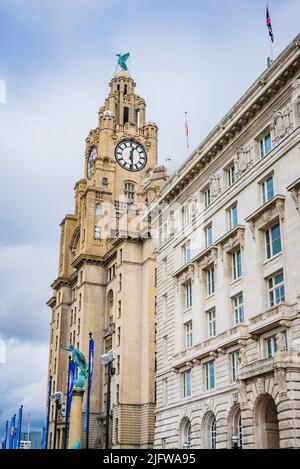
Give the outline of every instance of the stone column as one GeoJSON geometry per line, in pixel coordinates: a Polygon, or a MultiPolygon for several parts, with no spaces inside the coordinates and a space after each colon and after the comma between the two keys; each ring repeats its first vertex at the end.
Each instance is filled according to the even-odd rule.
{"type": "MultiPolygon", "coordinates": [[[[75,445],[78,447],[78,440],[81,441],[82,417],[82,406],[84,391],[85,390],[77,387],[74,387],[73,391],[71,411],[70,417],[69,438],[68,447],[69,449],[75,445]]],[[[78,449],[80,449],[80,445],[79,447],[78,449]]]]}

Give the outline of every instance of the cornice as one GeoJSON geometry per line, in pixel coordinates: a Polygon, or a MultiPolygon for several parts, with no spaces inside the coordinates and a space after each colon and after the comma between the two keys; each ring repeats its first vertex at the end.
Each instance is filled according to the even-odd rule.
{"type": "Polygon", "coordinates": [[[81,267],[85,264],[92,264],[101,265],[103,262],[103,257],[91,254],[83,254],[83,253],[78,256],[74,260],[71,264],[75,269],[79,269],[81,267]]]}
{"type": "Polygon", "coordinates": [[[67,277],[59,277],[51,284],[51,288],[56,291],[63,286],[69,286],[69,278],[67,277]]]}
{"type": "Polygon", "coordinates": [[[56,297],[54,296],[52,296],[47,302],[46,304],[52,309],[56,306],[56,297]]]}

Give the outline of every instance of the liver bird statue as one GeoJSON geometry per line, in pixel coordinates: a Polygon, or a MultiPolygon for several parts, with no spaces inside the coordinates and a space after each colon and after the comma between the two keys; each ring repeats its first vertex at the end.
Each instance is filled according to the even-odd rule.
{"type": "Polygon", "coordinates": [[[125,71],[129,69],[128,68],[126,64],[126,62],[128,59],[130,55],[130,53],[127,53],[122,55],[120,54],[116,54],[116,55],[118,58],[118,64],[121,68],[121,69],[125,71]]]}

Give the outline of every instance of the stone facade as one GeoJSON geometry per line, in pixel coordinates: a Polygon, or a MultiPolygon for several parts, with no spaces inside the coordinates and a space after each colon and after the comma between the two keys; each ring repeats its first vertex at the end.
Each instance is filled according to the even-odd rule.
{"type": "MultiPolygon", "coordinates": [[[[119,72],[110,82],[110,93],[99,113],[98,127],[90,132],[86,140],[86,151],[84,165],[84,177],[75,184],[75,212],[65,216],[61,224],[59,267],[58,277],[52,285],[53,296],[48,303],[52,310],[49,362],[49,374],[52,378],[52,392],[62,391],[66,396],[68,353],[61,346],[73,344],[88,357],[89,332],[93,334],[95,345],[94,371],[90,405],[90,431],[89,446],[96,448],[104,445],[107,376],[99,356],[111,349],[115,350],[117,357],[114,363],[116,373],[112,379],[111,402],[111,448],[145,448],[153,446],[155,391],[154,387],[155,331],[155,255],[153,242],[139,216],[140,208],[150,203],[166,179],[165,168],[157,166],[157,126],[152,122],[145,122],[145,101],[135,93],[135,84],[128,72],[119,72]],[[143,150],[147,160],[134,168],[134,159],[124,167],[117,160],[116,147],[125,141],[133,143],[143,150]]],[[[63,448],[65,420],[59,411],[57,433],[57,447],[63,448]]],[[[55,408],[51,402],[48,447],[53,448],[55,408]]],[[[85,436],[82,432],[81,444],[85,446],[85,436]]],[[[86,400],[84,396],[82,412],[84,413],[86,400]]]]}
{"type": "Polygon", "coordinates": [[[300,280],[299,276],[300,250],[300,217],[299,208],[300,176],[300,38],[298,36],[265,73],[261,76],[161,190],[155,201],[160,210],[153,219],[154,227],[161,236],[157,256],[157,398],[155,436],[155,448],[230,448],[236,446],[246,448],[300,448],[300,280]]]}

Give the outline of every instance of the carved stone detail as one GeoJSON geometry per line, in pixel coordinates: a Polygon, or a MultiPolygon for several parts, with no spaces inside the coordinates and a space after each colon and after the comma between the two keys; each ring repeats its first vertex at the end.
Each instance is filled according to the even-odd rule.
{"type": "Polygon", "coordinates": [[[225,252],[229,252],[235,249],[237,246],[244,247],[244,231],[243,229],[239,229],[236,233],[236,234],[230,237],[224,246],[224,250],[225,252]]]}
{"type": "Polygon", "coordinates": [[[210,186],[211,196],[214,198],[218,197],[222,190],[220,180],[221,180],[221,176],[220,173],[217,173],[210,176],[210,186]]]}
{"type": "Polygon", "coordinates": [[[273,141],[274,145],[278,145],[283,138],[288,134],[292,132],[294,128],[294,123],[292,114],[294,110],[290,102],[284,108],[280,110],[274,111],[271,129],[273,133],[273,141]]]}
{"type": "Polygon", "coordinates": [[[179,280],[178,278],[179,283],[183,284],[187,282],[189,280],[193,281],[194,279],[195,269],[194,265],[189,265],[187,269],[180,275],[179,280]]]}
{"type": "Polygon", "coordinates": [[[212,248],[210,252],[203,258],[199,265],[201,270],[202,269],[204,270],[206,269],[211,265],[213,264],[216,268],[217,264],[217,260],[218,256],[217,248],[212,248]]]}
{"type": "Polygon", "coordinates": [[[259,377],[258,379],[257,377],[257,385],[258,393],[260,394],[264,394],[265,392],[265,379],[263,377],[259,377]]]}
{"type": "Polygon", "coordinates": [[[239,177],[246,171],[253,166],[252,148],[253,148],[251,144],[247,145],[239,148],[237,148],[237,155],[235,159],[235,164],[237,176],[239,177]]]}
{"type": "Polygon", "coordinates": [[[244,345],[240,350],[238,359],[241,367],[246,366],[248,363],[248,359],[247,355],[246,348],[244,345]]]}
{"type": "Polygon", "coordinates": [[[279,394],[281,398],[286,398],[287,396],[287,389],[286,372],[283,368],[279,368],[274,371],[275,380],[279,390],[279,394]]]}

